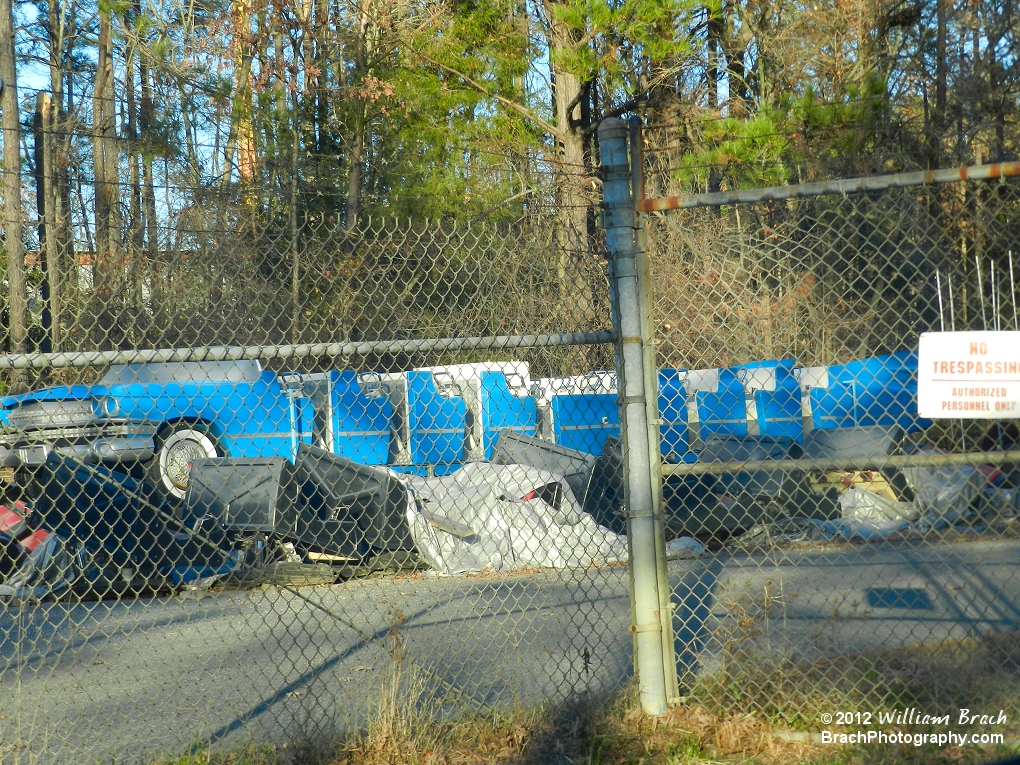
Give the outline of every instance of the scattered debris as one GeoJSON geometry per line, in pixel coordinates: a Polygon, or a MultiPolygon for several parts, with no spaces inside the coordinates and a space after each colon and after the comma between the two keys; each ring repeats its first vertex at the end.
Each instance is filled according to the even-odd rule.
{"type": "MultiPolygon", "coordinates": [[[[970,512],[971,505],[987,484],[986,476],[978,468],[962,465],[951,466],[903,468],[903,474],[913,492],[919,513],[923,513],[923,521],[933,527],[951,524],[964,517],[970,512]]],[[[924,454],[938,454],[936,450],[924,450],[924,454]]]]}
{"type": "Polygon", "coordinates": [[[42,542],[23,558],[18,568],[8,576],[0,586],[0,602],[33,602],[51,594],[59,593],[70,587],[78,578],[85,567],[75,555],[69,553],[65,541],[55,534],[48,534],[42,542]]]}
{"type": "MultiPolygon", "coordinates": [[[[503,459],[516,450],[524,458],[561,465],[568,477],[528,465],[471,463],[445,477],[427,478],[361,465],[302,442],[293,465],[283,458],[215,458],[195,460],[184,503],[173,504],[142,481],[57,451],[50,453],[36,478],[39,487],[60,486],[60,492],[39,491],[35,508],[22,503],[0,509],[0,534],[13,541],[19,555],[0,585],[0,598],[29,601],[70,591],[98,595],[179,590],[184,599],[201,597],[212,588],[233,589],[281,586],[314,586],[384,572],[413,572],[432,567],[445,574],[589,565],[627,560],[626,538],[599,525],[574,496],[574,486],[593,502],[593,480],[622,497],[616,472],[607,479],[597,459],[520,436],[501,442],[503,459]]],[[[701,554],[694,540],[676,540],[672,549],[677,558],[701,554]]]]}
{"type": "Polygon", "coordinates": [[[488,463],[470,463],[449,476],[432,478],[408,477],[407,482],[408,499],[407,518],[419,553],[434,568],[446,574],[492,571],[499,572],[531,567],[559,568],[625,560],[627,556],[626,538],[598,525],[592,516],[583,511],[570,486],[562,476],[527,465],[495,465],[488,463]]]}
{"type": "Polygon", "coordinates": [[[898,502],[879,493],[856,487],[851,487],[839,496],[839,504],[844,519],[851,518],[866,522],[872,522],[877,526],[888,527],[889,523],[903,525],[907,522],[915,520],[920,516],[920,510],[914,502],[898,502]]]}
{"type": "Polygon", "coordinates": [[[746,532],[733,538],[729,544],[730,548],[746,550],[762,548],[770,548],[779,544],[786,543],[827,541],[829,537],[825,535],[821,523],[815,519],[794,517],[778,519],[774,521],[757,523],[746,532]]]}
{"type": "Polygon", "coordinates": [[[705,550],[704,546],[695,539],[688,537],[679,537],[666,542],[666,560],[676,560],[697,558],[704,554],[705,550]]]}

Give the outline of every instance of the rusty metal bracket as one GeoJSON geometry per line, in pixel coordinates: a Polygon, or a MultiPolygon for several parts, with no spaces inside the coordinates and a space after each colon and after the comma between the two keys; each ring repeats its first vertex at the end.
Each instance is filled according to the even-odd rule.
{"type": "Polygon", "coordinates": [[[651,624],[646,624],[642,625],[636,624],[631,624],[628,629],[630,633],[651,632],[662,632],[662,625],[658,623],[653,623],[651,624]]]}

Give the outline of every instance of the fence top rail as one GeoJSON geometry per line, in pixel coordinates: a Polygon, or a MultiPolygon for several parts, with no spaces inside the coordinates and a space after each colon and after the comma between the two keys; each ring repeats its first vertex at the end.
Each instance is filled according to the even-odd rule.
{"type": "Polygon", "coordinates": [[[984,180],[1020,176],[1020,161],[968,166],[951,169],[920,171],[791,185],[646,199],[642,197],[638,206],[640,211],[648,212],[716,206],[735,203],[748,203],[835,194],[847,195],[854,193],[883,190],[894,187],[904,187],[972,180],[984,180]]]}
{"type": "Polygon", "coordinates": [[[812,458],[681,463],[661,463],[661,473],[665,476],[692,476],[736,474],[762,470],[779,471],[883,470],[892,468],[996,465],[1020,462],[1020,450],[972,452],[945,454],[929,454],[891,455],[867,457],[812,458]]]}
{"type": "Polygon", "coordinates": [[[113,364],[260,359],[320,357],[341,357],[382,353],[394,353],[523,348],[607,344],[614,341],[614,333],[600,332],[448,338],[253,346],[214,346],[168,349],[149,349],[38,353],[0,354],[0,370],[9,369],[83,367],[113,364]]]}

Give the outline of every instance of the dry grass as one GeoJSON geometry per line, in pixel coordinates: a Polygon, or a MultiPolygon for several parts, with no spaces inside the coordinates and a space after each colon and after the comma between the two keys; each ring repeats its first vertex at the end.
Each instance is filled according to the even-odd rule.
{"type": "Polygon", "coordinates": [[[880,652],[796,662],[760,650],[760,638],[754,638],[760,619],[750,619],[735,628],[743,630],[748,640],[734,639],[728,647],[724,671],[714,678],[689,683],[686,702],[703,706],[717,716],[731,716],[742,711],[753,711],[774,726],[802,730],[819,730],[820,714],[837,710],[872,713],[912,707],[940,714],[960,708],[1005,710],[1010,722],[1005,730],[995,729],[1009,738],[1020,739],[1020,633],[1013,632],[929,645],[919,644],[880,652]]]}
{"type": "Polygon", "coordinates": [[[817,765],[882,765],[889,763],[960,765],[989,762],[1016,753],[1016,748],[907,746],[878,745],[847,747],[822,746],[786,740],[782,729],[773,727],[762,716],[744,712],[719,713],[697,703],[683,704],[660,718],[648,718],[635,707],[633,694],[629,691],[603,703],[575,702],[559,707],[496,716],[465,718],[452,722],[439,722],[402,708],[404,701],[388,708],[381,704],[379,720],[363,733],[337,743],[269,748],[251,747],[222,754],[204,752],[171,762],[175,765],[419,765],[684,765],[723,763],[766,765],[809,763],[817,765]]]}
{"type": "MultiPolygon", "coordinates": [[[[648,718],[639,710],[633,688],[603,699],[582,699],[542,708],[501,712],[445,715],[428,680],[404,662],[397,622],[391,634],[393,665],[384,679],[375,716],[366,729],[338,740],[307,741],[280,747],[247,747],[225,752],[198,751],[160,765],[510,765],[688,765],[699,763],[727,763],[843,765],[884,765],[888,763],[959,765],[990,762],[1017,752],[1016,746],[971,748],[897,745],[820,746],[788,739],[790,725],[814,733],[826,728],[818,720],[820,711],[889,711],[910,706],[939,715],[964,706],[977,710],[1005,710],[1009,723],[990,730],[1014,741],[1020,739],[1020,667],[1017,634],[990,636],[932,648],[916,646],[867,657],[847,657],[802,664],[757,664],[734,653],[731,670],[718,678],[689,685],[681,703],[659,718],[648,718]]],[[[918,734],[923,728],[902,728],[918,734]]],[[[872,726],[886,731],[896,726],[872,726]]]]}
{"type": "Polygon", "coordinates": [[[889,763],[941,763],[958,765],[989,762],[1015,752],[1005,748],[976,748],[970,749],[903,746],[864,746],[846,747],[818,746],[784,740],[781,730],[772,727],[760,717],[749,713],[716,714],[699,705],[685,705],[673,709],[662,718],[648,718],[636,710],[608,715],[601,719],[600,732],[588,750],[572,761],[601,765],[693,765],[697,763],[759,763],[763,765],[785,765],[791,763],[874,765],[889,763]]]}

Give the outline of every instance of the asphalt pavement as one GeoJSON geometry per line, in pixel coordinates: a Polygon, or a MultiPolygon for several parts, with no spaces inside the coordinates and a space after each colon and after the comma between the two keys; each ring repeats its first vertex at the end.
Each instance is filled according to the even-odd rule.
{"type": "Polygon", "coordinates": [[[446,711],[536,703],[582,691],[620,687],[630,674],[628,577],[625,567],[478,577],[371,578],[328,587],[307,587],[87,603],[46,603],[0,610],[0,745],[8,762],[134,762],[203,745],[229,746],[243,742],[298,740],[361,725],[371,719],[398,666],[404,680],[400,697],[441,698],[446,711]]]}
{"type": "MultiPolygon", "coordinates": [[[[12,763],[140,763],[198,746],[228,747],[244,742],[301,741],[370,722],[398,670],[404,682],[398,694],[403,703],[439,701],[440,713],[559,700],[576,693],[619,689],[631,676],[629,576],[624,566],[469,577],[376,577],[329,586],[83,603],[51,602],[0,610],[0,762],[12,763]]],[[[682,667],[700,676],[722,670],[727,638],[741,618],[758,609],[760,646],[794,660],[939,642],[1020,629],[1020,540],[997,539],[927,546],[906,542],[805,548],[776,553],[719,554],[670,564],[678,655],[682,667]]]]}

